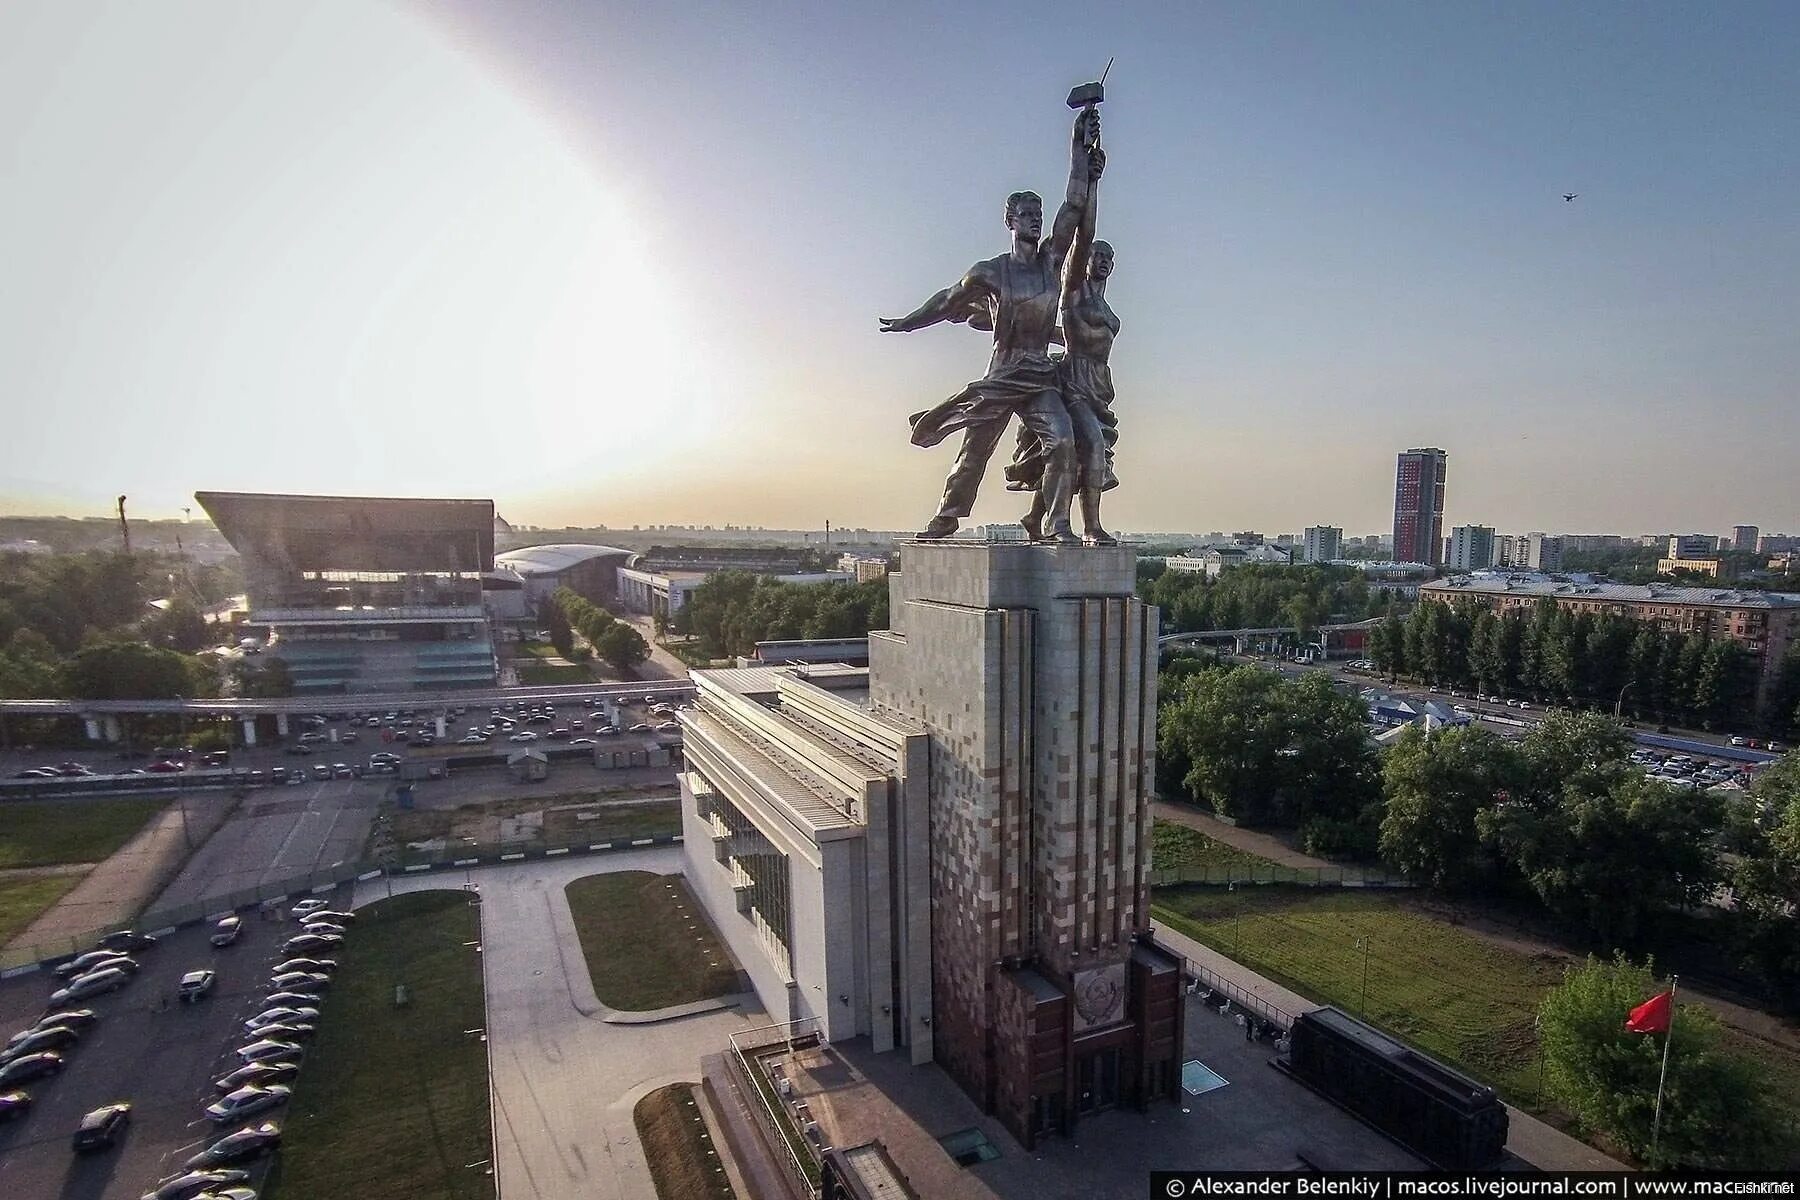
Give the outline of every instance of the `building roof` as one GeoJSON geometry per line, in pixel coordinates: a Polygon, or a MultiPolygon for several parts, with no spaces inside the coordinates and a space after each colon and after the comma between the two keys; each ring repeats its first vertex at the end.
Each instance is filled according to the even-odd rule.
{"type": "Polygon", "coordinates": [[[493,500],[331,496],[217,492],[196,492],[195,497],[230,544],[249,560],[294,571],[447,572],[481,572],[493,568],[494,508],[493,500]]]}
{"type": "Polygon", "coordinates": [[[555,574],[596,558],[615,556],[628,559],[634,552],[610,546],[576,543],[561,543],[527,546],[496,554],[495,563],[528,576],[555,574]]]}
{"type": "Polygon", "coordinates": [[[1483,573],[1455,576],[1421,585],[1421,592],[1484,595],[1505,594],[1621,602],[1720,607],[1785,609],[1800,606],[1800,594],[1712,587],[1683,586],[1657,583],[1638,585],[1582,580],[1542,573],[1483,573]]]}

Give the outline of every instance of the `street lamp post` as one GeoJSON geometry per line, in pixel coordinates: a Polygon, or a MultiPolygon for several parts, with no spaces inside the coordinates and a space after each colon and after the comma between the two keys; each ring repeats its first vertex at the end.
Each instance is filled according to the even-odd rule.
{"type": "Polygon", "coordinates": [[[1543,1041],[1541,1017],[1534,1017],[1534,1030],[1538,1044],[1538,1065],[1536,1091],[1534,1102],[1534,1107],[1541,1106],[1543,1093],[1545,1058],[1545,1049],[1543,1041]]]}
{"type": "Polygon", "coordinates": [[[1358,1010],[1366,1015],[1367,1007],[1368,969],[1371,938],[1365,936],[1356,938],[1356,947],[1362,951],[1362,971],[1361,998],[1358,1010]]]}
{"type": "Polygon", "coordinates": [[[1622,713],[1622,704],[1625,694],[1635,685],[1635,680],[1628,681],[1619,691],[1615,704],[1614,716],[1616,721],[1621,719],[1622,713]]]}

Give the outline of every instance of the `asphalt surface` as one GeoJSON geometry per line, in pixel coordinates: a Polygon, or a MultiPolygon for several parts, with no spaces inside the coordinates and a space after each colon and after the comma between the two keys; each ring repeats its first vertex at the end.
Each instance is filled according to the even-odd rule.
{"type": "MultiPolygon", "coordinates": [[[[307,780],[304,784],[272,786],[250,790],[237,810],[196,852],[151,907],[165,909],[262,885],[279,883],[360,858],[380,800],[387,795],[397,777],[386,775],[344,780],[307,780]]],[[[337,747],[320,757],[291,759],[295,763],[367,761],[348,752],[360,747],[337,747]]]]}
{"type": "MultiPolygon", "coordinates": [[[[681,848],[662,847],[514,863],[462,872],[436,872],[393,879],[393,892],[476,886],[482,895],[481,930],[500,1194],[508,1200],[656,1200],[656,1190],[637,1137],[632,1108],[643,1094],[669,1083],[700,1080],[700,1058],[726,1048],[730,1034],[774,1019],[762,1012],[728,1009],[653,1024],[617,1025],[602,1021],[563,890],[575,878],[610,871],[680,872],[681,848]]],[[[356,884],[358,906],[387,896],[387,880],[356,884]]]]}
{"type": "MultiPolygon", "coordinates": [[[[33,1098],[32,1110],[24,1117],[0,1125],[0,1196],[30,1200],[135,1200],[206,1145],[237,1126],[214,1127],[202,1109],[220,1096],[211,1082],[240,1065],[234,1049],[254,1039],[243,1034],[241,1022],[259,1010],[281,942],[298,931],[296,923],[244,913],[244,932],[234,945],[217,950],[209,945],[210,925],[197,925],[162,937],[158,945],[136,956],[143,969],[124,989],[76,1005],[93,1009],[99,1018],[67,1052],[64,1071],[23,1087],[33,1098]],[[101,1105],[122,1100],[133,1104],[130,1126],[114,1148],[78,1158],[69,1142],[83,1114],[101,1105]],[[219,972],[213,993],[192,1005],[174,999],[180,975],[204,967],[219,972]]],[[[0,981],[0,1031],[7,1037],[38,1019],[51,992],[61,985],[48,971],[0,981]]],[[[281,1121],[280,1108],[256,1118],[281,1121]]]]}

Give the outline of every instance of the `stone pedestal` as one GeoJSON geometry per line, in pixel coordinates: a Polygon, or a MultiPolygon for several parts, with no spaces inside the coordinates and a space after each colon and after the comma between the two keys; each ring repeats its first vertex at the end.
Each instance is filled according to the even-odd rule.
{"type": "Polygon", "coordinates": [[[1156,719],[1156,610],[1135,597],[1136,552],[1127,547],[1066,547],[934,540],[903,545],[899,573],[891,577],[891,630],[870,634],[871,704],[922,723],[931,733],[932,948],[934,1031],[938,1062],[1029,1146],[1040,1132],[1069,1130],[1079,1113],[1174,1092],[1163,1061],[1179,1052],[1178,964],[1149,944],[1147,880],[1156,719]],[[1157,1035],[1146,1042],[1146,992],[1154,992],[1157,1035]],[[1175,1010],[1172,1045],[1161,993],[1175,1010]]]}

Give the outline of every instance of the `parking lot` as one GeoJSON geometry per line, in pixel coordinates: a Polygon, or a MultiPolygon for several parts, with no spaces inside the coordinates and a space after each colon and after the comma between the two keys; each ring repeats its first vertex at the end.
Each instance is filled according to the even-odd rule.
{"type": "MultiPolygon", "coordinates": [[[[178,930],[136,955],[142,971],[122,989],[69,1007],[91,1007],[99,1018],[67,1052],[64,1071],[23,1086],[34,1102],[27,1115],[0,1125],[0,1195],[38,1200],[135,1200],[192,1155],[235,1126],[214,1127],[201,1113],[220,1096],[212,1081],[239,1066],[234,1050],[249,1041],[240,1023],[259,1010],[281,942],[299,931],[296,923],[253,912],[243,914],[243,932],[235,944],[217,950],[208,943],[209,924],[178,930]],[[70,1140],[84,1112],[121,1099],[133,1105],[130,1125],[117,1146],[82,1158],[71,1153],[70,1140]],[[181,975],[203,967],[218,971],[213,993],[194,1004],[181,1004],[174,997],[181,975]]],[[[42,1014],[49,995],[62,982],[42,971],[0,982],[0,1035],[7,1036],[30,1025],[42,1014]]],[[[282,1120],[280,1108],[260,1119],[282,1120]]]]}

